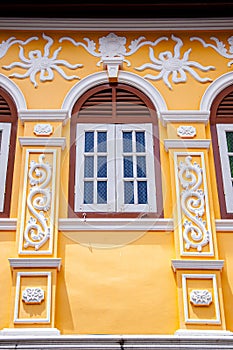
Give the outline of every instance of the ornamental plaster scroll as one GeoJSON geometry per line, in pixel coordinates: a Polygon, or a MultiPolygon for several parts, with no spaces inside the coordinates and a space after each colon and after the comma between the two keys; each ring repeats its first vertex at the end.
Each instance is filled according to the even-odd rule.
{"type": "Polygon", "coordinates": [[[133,68],[138,71],[149,69],[161,72],[157,75],[149,74],[145,74],[144,78],[149,79],[155,81],[162,79],[167,87],[172,91],[172,86],[169,80],[170,75],[172,76],[171,79],[174,84],[183,83],[187,82],[187,77],[186,72],[199,82],[204,83],[212,81],[212,79],[208,78],[204,78],[200,77],[198,73],[192,67],[199,69],[204,72],[215,69],[215,66],[204,66],[197,62],[193,61],[189,61],[189,55],[192,49],[190,48],[184,53],[183,57],[180,57],[181,53],[180,52],[181,48],[183,45],[183,41],[179,38],[171,34],[171,39],[176,42],[174,49],[174,54],[170,51],[164,51],[159,53],[157,58],[155,57],[153,49],[149,46],[149,56],[152,63],[146,63],[138,67],[133,68]]]}
{"type": "Polygon", "coordinates": [[[87,52],[96,57],[101,58],[97,65],[98,66],[107,59],[118,58],[127,63],[127,66],[130,66],[131,64],[129,60],[124,58],[133,54],[137,51],[142,47],[146,45],[155,46],[160,42],[164,40],[168,40],[168,38],[163,36],[159,38],[154,41],[149,41],[143,36],[131,41],[130,45],[128,47],[128,52],[125,46],[126,44],[126,37],[121,37],[113,33],[109,33],[107,36],[99,38],[99,47],[97,52],[96,49],[96,43],[88,38],[82,38],[87,43],[80,42],[76,42],[73,38],[69,37],[63,37],[59,39],[59,42],[63,42],[65,40],[70,42],[77,47],[80,46],[84,48],[87,52]]]}
{"type": "Polygon", "coordinates": [[[24,304],[41,304],[44,299],[44,291],[42,288],[36,287],[38,288],[27,288],[23,291],[22,296],[22,301],[26,303],[24,304]]]}
{"type": "Polygon", "coordinates": [[[29,77],[31,82],[35,88],[38,87],[38,82],[37,84],[36,77],[37,73],[40,73],[39,78],[41,82],[52,81],[54,78],[54,71],[60,74],[63,78],[67,80],[80,79],[77,75],[68,76],[60,66],[63,66],[70,69],[74,69],[79,68],[83,66],[82,64],[75,64],[73,65],[64,60],[57,59],[58,55],[62,48],[60,47],[54,51],[52,57],[49,57],[50,53],[50,49],[54,42],[52,38],[48,36],[43,33],[42,36],[47,42],[44,48],[43,54],[40,50],[33,50],[29,51],[27,59],[24,53],[24,49],[21,45],[20,48],[19,57],[22,62],[14,62],[6,66],[3,66],[4,69],[9,70],[16,67],[26,69],[26,73],[22,74],[16,73],[11,74],[9,77],[23,79],[29,77]]]}
{"type": "Polygon", "coordinates": [[[36,251],[45,244],[50,237],[50,227],[48,226],[47,219],[45,215],[51,208],[51,190],[49,186],[51,178],[52,173],[50,164],[44,162],[45,154],[40,154],[38,158],[38,162],[31,161],[28,175],[31,187],[27,199],[27,206],[31,216],[26,226],[24,233],[24,248],[33,247],[36,251]]]}
{"type": "Polygon", "coordinates": [[[182,138],[194,138],[192,137],[196,136],[196,128],[192,126],[179,126],[177,129],[177,135],[182,138]]]}
{"type": "Polygon", "coordinates": [[[190,294],[190,302],[195,306],[209,306],[212,302],[212,294],[210,291],[206,290],[192,290],[190,294]]]}
{"type": "MultiPolygon", "coordinates": [[[[228,52],[224,43],[217,38],[212,36],[210,39],[211,40],[215,42],[215,45],[211,43],[206,43],[202,38],[196,37],[192,37],[191,36],[190,41],[199,41],[205,48],[210,47],[213,49],[223,57],[229,59],[233,59],[233,36],[231,36],[227,39],[229,46],[228,52]]],[[[229,67],[233,64],[233,60],[227,63],[229,67]]]]}
{"type": "Polygon", "coordinates": [[[52,134],[53,132],[53,128],[51,124],[36,124],[33,131],[35,135],[40,136],[47,136],[52,134]]]}
{"type": "Polygon", "coordinates": [[[16,44],[18,44],[25,45],[34,40],[38,40],[38,37],[32,37],[24,41],[23,40],[19,40],[14,37],[11,37],[6,40],[3,40],[0,45],[0,58],[3,58],[6,54],[10,47],[16,44]]]}
{"type": "Polygon", "coordinates": [[[177,213],[180,242],[181,255],[196,256],[214,256],[213,245],[208,198],[204,156],[203,152],[174,152],[175,172],[177,200],[177,213]]]}

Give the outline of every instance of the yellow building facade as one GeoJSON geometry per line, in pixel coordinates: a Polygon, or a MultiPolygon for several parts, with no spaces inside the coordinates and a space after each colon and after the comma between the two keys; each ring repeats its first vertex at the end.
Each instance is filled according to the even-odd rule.
{"type": "Polygon", "coordinates": [[[57,348],[105,348],[141,347],[171,349],[191,344],[204,348],[233,349],[232,277],[233,211],[232,197],[233,161],[233,52],[232,21],[166,21],[159,23],[151,21],[82,21],[62,23],[36,20],[28,23],[6,19],[0,22],[0,93],[1,169],[0,270],[0,350],[17,343],[19,348],[57,348]]]}

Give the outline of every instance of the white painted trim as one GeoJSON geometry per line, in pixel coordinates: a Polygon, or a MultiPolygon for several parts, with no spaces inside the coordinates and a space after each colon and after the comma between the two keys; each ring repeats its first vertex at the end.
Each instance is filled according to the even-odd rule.
{"type": "Polygon", "coordinates": [[[44,338],[49,337],[53,337],[60,336],[60,331],[56,328],[45,328],[41,327],[37,328],[25,327],[27,328],[5,328],[0,331],[0,338],[1,336],[8,337],[23,337],[24,339],[30,337],[42,337],[44,338]]]}
{"type": "Polygon", "coordinates": [[[9,263],[11,268],[57,268],[59,271],[61,267],[61,258],[8,258],[9,263]]]}
{"type": "Polygon", "coordinates": [[[165,150],[167,151],[170,149],[191,149],[189,148],[198,149],[209,149],[211,141],[212,140],[200,139],[191,140],[183,139],[165,139],[164,142],[165,150]]]}
{"type": "MultiPolygon", "coordinates": [[[[140,90],[149,97],[158,112],[162,110],[162,111],[167,110],[166,103],[159,91],[149,82],[144,79],[138,75],[130,72],[119,71],[118,78],[118,82],[128,84],[140,90]]],[[[108,83],[109,79],[107,72],[103,70],[103,72],[94,73],[84,78],[73,86],[67,94],[62,104],[62,109],[69,112],[69,117],[71,117],[71,112],[74,104],[77,100],[83,93],[91,88],[104,83],[108,83]]]]}
{"type": "Polygon", "coordinates": [[[184,313],[185,323],[188,324],[221,324],[220,312],[218,296],[218,292],[216,276],[215,274],[182,274],[182,281],[183,297],[184,313]],[[203,279],[211,279],[213,284],[213,292],[216,317],[215,319],[193,319],[189,317],[188,305],[187,290],[187,282],[186,284],[187,279],[194,279],[198,280],[203,279]]]}
{"type": "MultiPolygon", "coordinates": [[[[176,337],[177,336],[182,337],[204,337],[206,340],[206,337],[211,337],[215,338],[219,337],[232,336],[233,334],[233,332],[225,330],[204,330],[200,329],[198,330],[184,329],[180,329],[175,332],[176,337]]],[[[202,350],[202,347],[201,348],[202,350]]]]}
{"type": "MultiPolygon", "coordinates": [[[[16,105],[17,110],[24,109],[26,109],[27,108],[26,103],[26,101],[22,92],[19,88],[14,82],[4,75],[0,74],[0,86],[2,87],[10,94],[14,101],[16,105]]],[[[1,23],[1,19],[0,21],[1,23]]]]}
{"type": "Polygon", "coordinates": [[[216,219],[215,222],[216,227],[216,231],[225,232],[233,232],[233,219],[216,219]]]}
{"type": "Polygon", "coordinates": [[[97,231],[123,231],[127,230],[140,231],[150,231],[148,230],[157,231],[171,231],[174,229],[173,224],[173,219],[167,219],[153,218],[155,219],[147,218],[126,218],[114,218],[104,219],[88,218],[84,219],[78,218],[71,218],[59,219],[58,226],[59,231],[90,231],[88,230],[97,231]]]}
{"type": "Polygon", "coordinates": [[[224,264],[224,260],[172,260],[171,263],[172,267],[175,273],[178,269],[182,269],[201,270],[222,270],[224,264]]]}
{"type": "Polygon", "coordinates": [[[15,231],[17,226],[17,219],[15,218],[0,218],[0,231],[15,231]]]}
{"type": "Polygon", "coordinates": [[[204,123],[206,126],[209,120],[209,111],[189,110],[169,110],[167,111],[160,111],[160,118],[162,122],[163,126],[167,126],[168,123],[204,123]]]}
{"type": "Polygon", "coordinates": [[[18,139],[20,143],[21,146],[25,146],[30,147],[35,146],[42,147],[40,146],[49,147],[61,147],[63,151],[64,150],[66,146],[66,138],[64,137],[18,137],[18,139]]]}
{"type": "Polygon", "coordinates": [[[50,122],[62,122],[64,126],[65,124],[68,119],[68,111],[62,110],[61,109],[55,110],[57,109],[51,110],[45,110],[47,109],[39,110],[34,109],[24,110],[22,109],[18,111],[19,118],[24,125],[24,122],[39,122],[43,121],[50,122]]]}
{"type": "Polygon", "coordinates": [[[211,105],[215,97],[224,89],[233,83],[232,76],[232,72],[228,72],[219,77],[210,84],[205,91],[202,97],[200,105],[200,110],[203,111],[210,111],[211,105]]]}
{"type": "Polygon", "coordinates": [[[68,18],[70,19],[62,18],[37,18],[29,19],[31,18],[0,17],[0,30],[60,30],[67,31],[65,30],[82,31],[118,30],[125,31],[135,31],[140,30],[144,31],[163,30],[189,30],[233,30],[233,18],[229,17],[225,18],[224,17],[216,18],[195,18],[191,19],[183,18],[149,18],[145,20],[140,18],[129,19],[131,18],[124,19],[120,18],[112,19],[101,18],[97,19],[85,18],[68,18]]]}
{"type": "Polygon", "coordinates": [[[21,324],[35,324],[46,323],[50,323],[51,309],[51,300],[52,294],[51,296],[52,286],[52,276],[51,272],[17,272],[16,283],[15,299],[14,318],[14,323],[21,324]],[[21,279],[22,276],[33,277],[47,276],[47,290],[45,302],[46,304],[46,310],[47,310],[45,318],[35,318],[31,317],[27,318],[19,318],[19,304],[20,300],[19,299],[20,295],[21,279]]]}

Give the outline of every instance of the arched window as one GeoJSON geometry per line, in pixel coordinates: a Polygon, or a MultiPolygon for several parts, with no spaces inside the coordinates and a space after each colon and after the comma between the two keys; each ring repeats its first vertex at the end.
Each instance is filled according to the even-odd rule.
{"type": "Polygon", "coordinates": [[[16,142],[17,122],[17,110],[14,102],[10,95],[4,89],[0,87],[0,179],[1,177],[0,186],[0,217],[8,217],[10,213],[10,206],[12,185],[12,181],[14,165],[15,146],[16,142]]]}
{"type": "Polygon", "coordinates": [[[210,117],[211,129],[215,162],[219,199],[222,218],[233,218],[233,84],[220,92],[215,98],[212,104],[210,117]]]}
{"type": "Polygon", "coordinates": [[[70,135],[71,142],[70,147],[70,169],[69,198],[70,216],[81,216],[84,212],[91,216],[113,215],[118,216],[134,216],[144,214],[155,216],[162,216],[162,201],[159,148],[158,127],[156,111],[149,98],[136,88],[123,84],[111,84],[105,83],[89,90],[78,99],[73,108],[71,120],[70,135]]]}

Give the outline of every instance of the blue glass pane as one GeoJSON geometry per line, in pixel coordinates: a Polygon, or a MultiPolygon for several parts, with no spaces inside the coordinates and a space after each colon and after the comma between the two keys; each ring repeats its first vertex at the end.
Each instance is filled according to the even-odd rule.
{"type": "Polygon", "coordinates": [[[98,156],[97,159],[97,169],[98,167],[97,173],[97,177],[107,177],[107,157],[105,156],[98,156]]]}
{"type": "Polygon", "coordinates": [[[100,204],[106,204],[107,202],[107,181],[98,181],[97,184],[97,203],[100,204]]]}
{"type": "Polygon", "coordinates": [[[138,184],[138,189],[137,187],[138,193],[138,204],[146,204],[148,203],[147,196],[147,182],[145,181],[139,181],[138,184]]]}
{"type": "Polygon", "coordinates": [[[85,152],[93,152],[94,148],[94,132],[85,132],[85,152]]]}
{"type": "Polygon", "coordinates": [[[132,132],[123,132],[123,152],[132,152],[132,132]]]}
{"type": "Polygon", "coordinates": [[[228,151],[229,152],[233,152],[233,132],[226,132],[227,143],[228,151]]]}
{"type": "Polygon", "coordinates": [[[90,178],[94,177],[94,156],[85,156],[84,161],[84,176],[85,178],[92,177],[90,178]]]}
{"type": "Polygon", "coordinates": [[[100,152],[107,152],[107,132],[98,132],[97,137],[97,151],[100,152]]]}
{"type": "Polygon", "coordinates": [[[124,204],[134,204],[134,185],[133,181],[128,181],[124,182],[124,204]]]}
{"type": "Polygon", "coordinates": [[[137,156],[137,177],[142,178],[142,177],[146,177],[146,157],[144,156],[137,156]]]}
{"type": "Polygon", "coordinates": [[[131,156],[127,156],[123,158],[124,166],[124,178],[131,177],[133,177],[133,157],[131,156]]]}
{"type": "Polygon", "coordinates": [[[145,152],[145,133],[144,131],[140,132],[142,131],[138,132],[136,132],[136,151],[139,152],[145,152]]]}
{"type": "Polygon", "coordinates": [[[88,181],[84,182],[84,204],[92,204],[93,202],[93,185],[94,185],[93,181],[88,181]]]}

